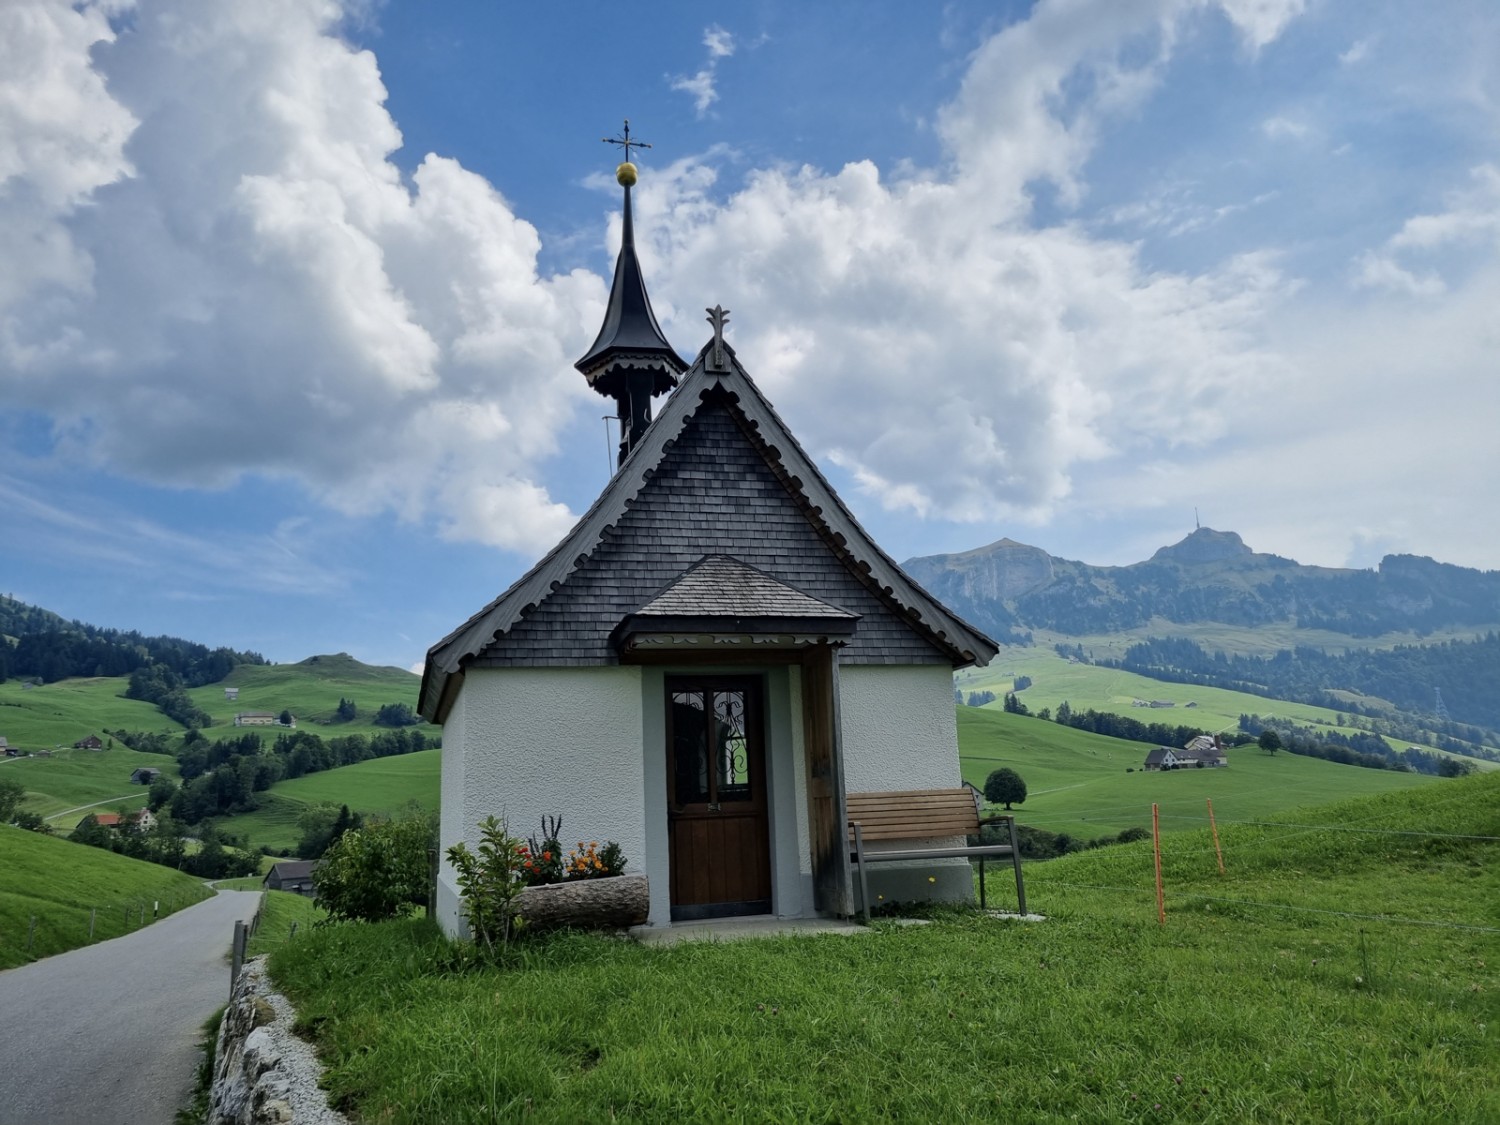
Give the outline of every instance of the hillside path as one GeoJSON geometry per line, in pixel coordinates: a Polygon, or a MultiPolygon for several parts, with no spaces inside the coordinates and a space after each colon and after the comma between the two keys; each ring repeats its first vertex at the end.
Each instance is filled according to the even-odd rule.
{"type": "Polygon", "coordinates": [[[0,1125],[96,1125],[101,1121],[129,1122],[133,1125],[169,1125],[190,1094],[202,1025],[228,998],[230,968],[226,957],[236,920],[251,918],[260,896],[256,891],[222,891],[212,898],[122,937],[67,952],[0,973],[0,1039],[5,1057],[0,1072],[0,1125]]]}
{"type": "Polygon", "coordinates": [[[110,798],[89,804],[68,809],[48,815],[43,819],[50,820],[76,812],[108,804],[129,800],[140,794],[127,794],[122,796],[110,798]]]}

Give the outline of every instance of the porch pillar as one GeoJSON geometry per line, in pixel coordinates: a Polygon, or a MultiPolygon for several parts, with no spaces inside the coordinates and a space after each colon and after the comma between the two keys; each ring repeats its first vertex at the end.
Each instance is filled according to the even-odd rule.
{"type": "Polygon", "coordinates": [[[844,916],[852,914],[849,853],[846,837],[846,813],[839,706],[837,647],[829,644],[817,644],[803,651],[801,664],[804,736],[807,767],[808,818],[815,907],[820,913],[844,916]]]}

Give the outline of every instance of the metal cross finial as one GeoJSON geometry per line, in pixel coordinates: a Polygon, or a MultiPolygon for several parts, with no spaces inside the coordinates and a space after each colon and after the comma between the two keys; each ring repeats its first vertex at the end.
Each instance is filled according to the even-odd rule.
{"type": "Polygon", "coordinates": [[[729,320],[729,310],[723,309],[719,304],[711,308],[705,309],[708,314],[707,320],[714,327],[714,336],[712,358],[712,370],[723,370],[725,366],[724,353],[723,329],[729,320]]]}
{"type": "Polygon", "coordinates": [[[625,119],[622,134],[616,137],[610,137],[602,138],[602,142],[622,146],[625,161],[629,162],[631,158],[631,147],[646,149],[652,148],[651,144],[632,139],[630,133],[629,120],[625,119]]]}

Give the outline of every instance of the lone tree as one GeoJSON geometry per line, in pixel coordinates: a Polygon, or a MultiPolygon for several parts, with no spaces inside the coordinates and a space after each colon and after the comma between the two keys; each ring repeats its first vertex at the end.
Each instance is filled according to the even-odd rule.
{"type": "Polygon", "coordinates": [[[984,797],[993,804],[1003,804],[1008,812],[1013,804],[1023,804],[1027,795],[1027,787],[1025,782],[1013,769],[1001,768],[989,773],[983,788],[984,797]]]}
{"type": "Polygon", "coordinates": [[[1283,748],[1283,744],[1278,732],[1273,729],[1267,728],[1261,732],[1258,741],[1259,747],[1273,755],[1279,750],[1283,748]]]}

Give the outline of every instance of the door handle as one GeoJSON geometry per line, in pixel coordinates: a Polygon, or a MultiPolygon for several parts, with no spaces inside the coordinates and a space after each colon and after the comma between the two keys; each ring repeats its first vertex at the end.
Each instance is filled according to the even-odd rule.
{"type": "Polygon", "coordinates": [[[721,804],[718,802],[713,802],[708,805],[708,812],[717,813],[721,812],[721,804]]]}

